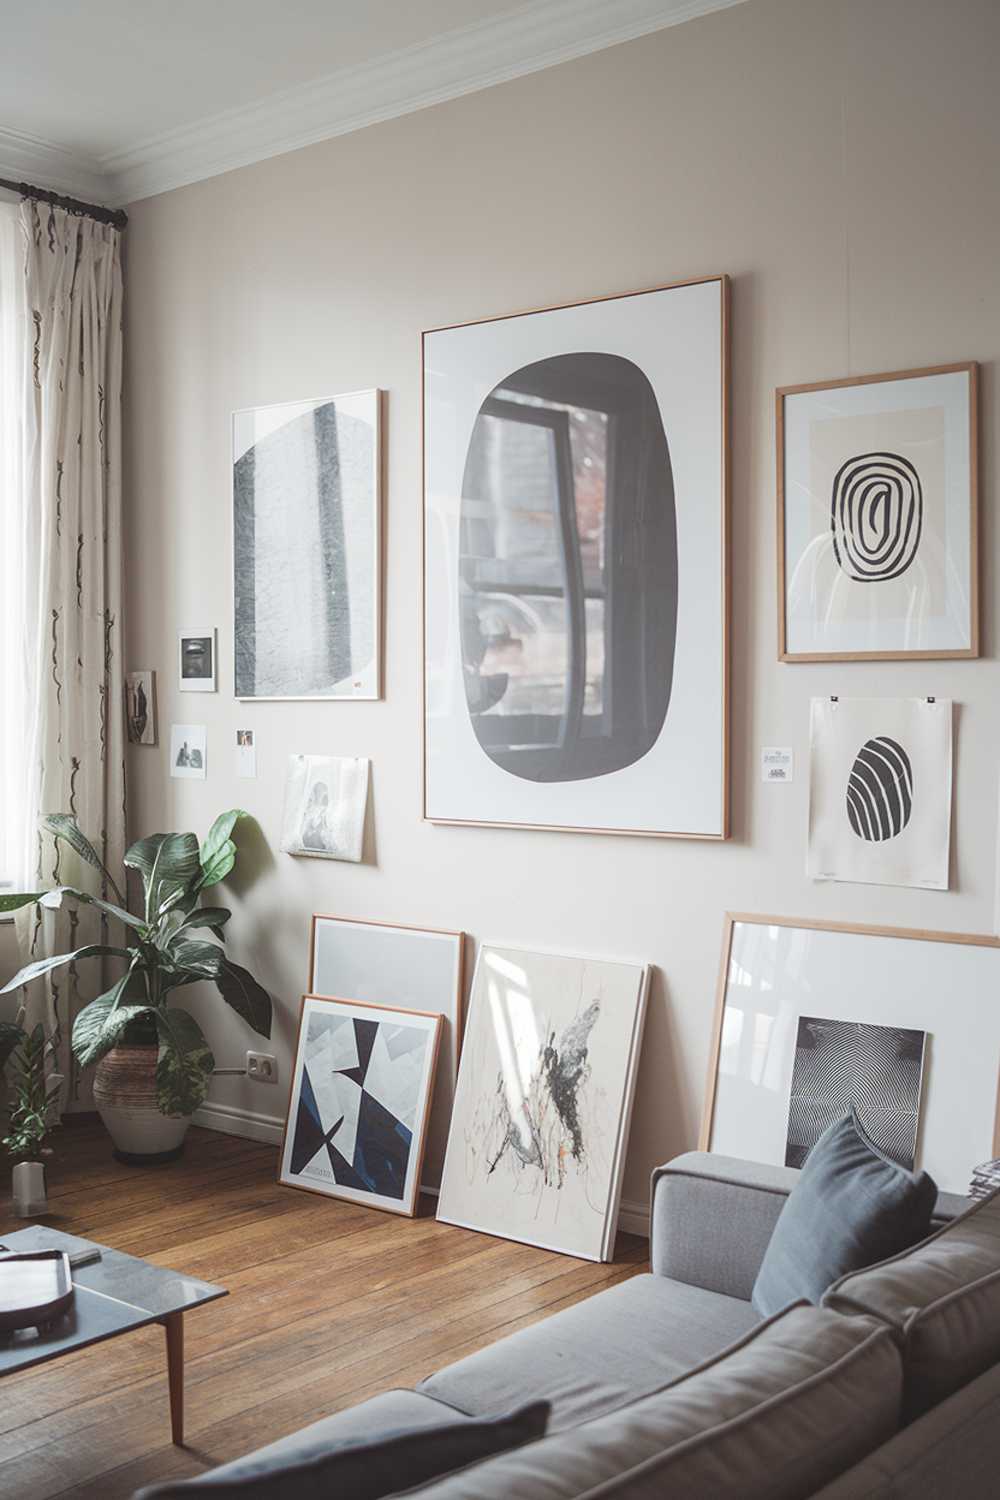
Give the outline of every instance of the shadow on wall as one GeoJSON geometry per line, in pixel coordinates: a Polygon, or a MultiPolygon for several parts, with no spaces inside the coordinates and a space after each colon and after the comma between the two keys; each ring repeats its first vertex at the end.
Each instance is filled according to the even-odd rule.
{"type": "MultiPolygon", "coordinates": [[[[651,981],[636,1088],[631,1138],[658,1141],[656,1165],[689,1148],[697,1135],[700,1098],[690,1100],[690,1080],[683,1071],[681,1046],[673,1019],[669,992],[664,972],[655,964],[651,969],[651,981]]],[[[637,1205],[648,1206],[648,1182],[625,1179],[623,1197],[637,1205]]]]}

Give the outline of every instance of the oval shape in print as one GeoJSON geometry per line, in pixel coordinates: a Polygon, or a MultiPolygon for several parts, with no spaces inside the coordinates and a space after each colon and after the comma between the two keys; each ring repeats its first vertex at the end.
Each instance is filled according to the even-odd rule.
{"type": "Polygon", "coordinates": [[[897,836],[908,825],[912,809],[913,785],[912,767],[908,755],[899,743],[888,737],[876,737],[866,742],[856,757],[849,777],[846,800],[848,818],[852,829],[858,837],[871,842],[882,842],[897,836]]]}
{"type": "Polygon", "coordinates": [[[856,582],[885,582],[900,576],[913,562],[921,536],[923,499],[919,475],[911,463],[900,455],[886,452],[857,455],[842,465],[834,478],[831,518],[835,556],[842,570],[856,582]]]}
{"type": "Polygon", "coordinates": [[[514,371],[493,389],[479,408],[466,455],[462,488],[459,575],[462,660],[467,707],[478,744],[494,763],[515,776],[535,782],[577,781],[605,775],[634,764],[652,749],[665,723],[672,687],[677,619],[678,558],[674,487],[667,439],[653,386],[638,365],[616,354],[587,352],[552,356],[514,371]]]}

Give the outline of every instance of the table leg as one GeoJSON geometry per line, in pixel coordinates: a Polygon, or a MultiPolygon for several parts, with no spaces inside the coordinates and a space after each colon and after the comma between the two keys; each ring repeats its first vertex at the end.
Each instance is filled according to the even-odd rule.
{"type": "Polygon", "coordinates": [[[162,1320],[165,1330],[172,1442],[182,1447],[184,1439],[184,1338],[183,1311],[177,1311],[165,1316],[162,1320]]]}

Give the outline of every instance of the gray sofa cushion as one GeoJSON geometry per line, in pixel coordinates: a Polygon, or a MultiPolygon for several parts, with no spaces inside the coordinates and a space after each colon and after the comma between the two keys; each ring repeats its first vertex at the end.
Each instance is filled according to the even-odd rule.
{"type": "Polygon", "coordinates": [[[551,1403],[550,1432],[578,1424],[672,1381],[739,1338],[759,1321],[748,1303],[644,1273],[519,1332],[428,1377],[417,1389],[473,1415],[508,1410],[515,1402],[543,1397],[551,1403]]]}
{"type": "Polygon", "coordinates": [[[871,1319],[843,1317],[803,1304],[752,1330],[739,1344],[662,1391],[639,1399],[570,1431],[562,1432],[418,1490],[420,1500],[604,1500],[665,1500],[666,1496],[718,1500],[802,1500],[885,1441],[897,1430],[901,1393],[900,1356],[889,1329],[871,1319]]]}
{"type": "Polygon", "coordinates": [[[189,1500],[196,1491],[248,1500],[316,1500],[378,1500],[541,1436],[545,1430],[548,1408],[545,1402],[533,1403],[502,1417],[472,1419],[414,1391],[393,1391],[321,1421],[245,1457],[189,1481],[172,1482],[141,1490],[134,1500],[189,1500]]]}
{"type": "Polygon", "coordinates": [[[970,1208],[966,1213],[912,1249],[870,1269],[844,1277],[828,1290],[823,1305],[845,1312],[864,1312],[881,1319],[895,1330],[903,1349],[906,1418],[911,1420],[981,1374],[1000,1359],[1000,1192],[970,1208]]]}
{"type": "Polygon", "coordinates": [[[815,1500],[954,1500],[958,1497],[988,1497],[997,1494],[1000,1469],[1000,1367],[996,1365],[903,1430],[820,1492],[815,1500]]]}
{"type": "Polygon", "coordinates": [[[752,1304],[760,1316],[769,1316],[802,1297],[817,1304],[831,1284],[844,1274],[879,1262],[916,1244],[928,1234],[938,1190],[927,1172],[911,1173],[876,1149],[853,1111],[825,1129],[808,1156],[800,1176],[779,1217],[753,1289],[752,1304]]]}

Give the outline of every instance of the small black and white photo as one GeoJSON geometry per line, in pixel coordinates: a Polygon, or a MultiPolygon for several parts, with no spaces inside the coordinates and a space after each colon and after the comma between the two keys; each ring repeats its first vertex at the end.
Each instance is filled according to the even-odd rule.
{"type": "Polygon", "coordinates": [[[235,732],[235,766],[237,778],[246,779],[254,779],[256,775],[256,758],[255,737],[253,729],[245,728],[237,728],[235,732]]]}
{"type": "Polygon", "coordinates": [[[129,743],[150,746],[156,744],[155,687],[155,673],[150,670],[140,670],[126,674],[125,690],[127,735],[129,743]]]}
{"type": "Polygon", "coordinates": [[[171,726],[170,753],[170,773],[173,778],[205,779],[207,772],[207,729],[205,725],[176,724],[171,726]]]}
{"type": "Polygon", "coordinates": [[[216,692],[216,631],[214,627],[197,629],[183,630],[179,633],[179,686],[182,691],[216,692]]]}
{"type": "Polygon", "coordinates": [[[879,1151],[908,1170],[914,1167],[927,1033],[915,1028],[876,1025],[814,1016],[799,1016],[789,1104],[785,1165],[801,1168],[814,1144],[828,1127],[854,1109],[861,1124],[879,1151]]]}
{"type": "Polygon", "coordinates": [[[289,759],[281,847],[283,851],[291,854],[361,862],[368,795],[370,764],[369,759],[293,754],[289,759]]]}

